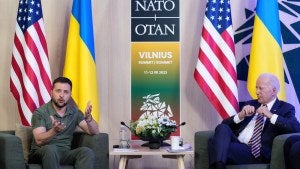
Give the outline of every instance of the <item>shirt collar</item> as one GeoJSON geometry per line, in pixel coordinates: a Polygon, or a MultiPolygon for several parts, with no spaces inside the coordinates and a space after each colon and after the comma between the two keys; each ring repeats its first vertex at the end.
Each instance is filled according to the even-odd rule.
{"type": "Polygon", "coordinates": [[[277,98],[274,98],[273,100],[268,103],[267,104],[268,111],[269,109],[270,111],[275,102],[277,98]]]}

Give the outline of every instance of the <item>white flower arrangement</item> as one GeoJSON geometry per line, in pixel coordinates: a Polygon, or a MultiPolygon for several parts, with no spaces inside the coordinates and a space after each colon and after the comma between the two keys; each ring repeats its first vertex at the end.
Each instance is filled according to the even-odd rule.
{"type": "Polygon", "coordinates": [[[159,117],[143,116],[143,117],[134,122],[130,122],[130,129],[136,136],[145,141],[149,141],[154,140],[162,141],[169,138],[171,132],[175,132],[176,128],[177,128],[176,123],[175,121],[170,119],[170,118],[165,116],[163,117],[159,117]]]}

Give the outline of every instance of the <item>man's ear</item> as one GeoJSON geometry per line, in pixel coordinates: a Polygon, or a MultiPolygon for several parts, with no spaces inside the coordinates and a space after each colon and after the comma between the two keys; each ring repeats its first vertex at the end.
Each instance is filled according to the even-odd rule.
{"type": "Polygon", "coordinates": [[[272,90],[274,95],[278,95],[277,94],[279,91],[278,92],[276,87],[272,87],[274,88],[272,90]]]}

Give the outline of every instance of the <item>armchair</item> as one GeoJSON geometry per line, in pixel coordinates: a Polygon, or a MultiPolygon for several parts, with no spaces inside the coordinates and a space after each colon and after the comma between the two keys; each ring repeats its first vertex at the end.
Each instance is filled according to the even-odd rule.
{"type": "MultiPolygon", "coordinates": [[[[0,131],[0,165],[2,169],[42,169],[41,165],[37,164],[27,164],[23,153],[22,142],[20,138],[15,135],[15,131],[0,131]]],[[[73,148],[81,146],[85,146],[90,148],[94,151],[96,158],[94,164],[94,169],[109,169],[109,153],[108,134],[102,133],[92,136],[82,133],[74,133],[72,144],[73,148]]],[[[73,166],[61,166],[62,169],[73,169],[73,166]]]]}
{"type": "MultiPolygon", "coordinates": [[[[285,169],[284,158],[283,149],[283,145],[285,141],[289,136],[294,135],[300,135],[300,133],[294,133],[290,134],[287,134],[276,136],[273,142],[271,161],[270,164],[255,164],[233,165],[227,165],[226,168],[229,169],[285,169]]],[[[215,131],[199,131],[195,133],[195,141],[194,139],[195,147],[195,161],[194,159],[195,165],[195,169],[209,169],[209,163],[208,150],[207,148],[208,144],[208,140],[213,136],[214,132],[215,131]]]]}

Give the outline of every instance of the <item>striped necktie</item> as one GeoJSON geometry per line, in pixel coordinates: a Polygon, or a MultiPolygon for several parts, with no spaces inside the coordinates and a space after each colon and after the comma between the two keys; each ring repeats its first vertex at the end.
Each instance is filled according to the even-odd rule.
{"type": "Polygon", "coordinates": [[[264,116],[259,114],[258,113],[256,120],[253,134],[250,140],[251,146],[251,151],[254,157],[256,158],[260,156],[261,140],[261,135],[263,128],[264,116]]]}

